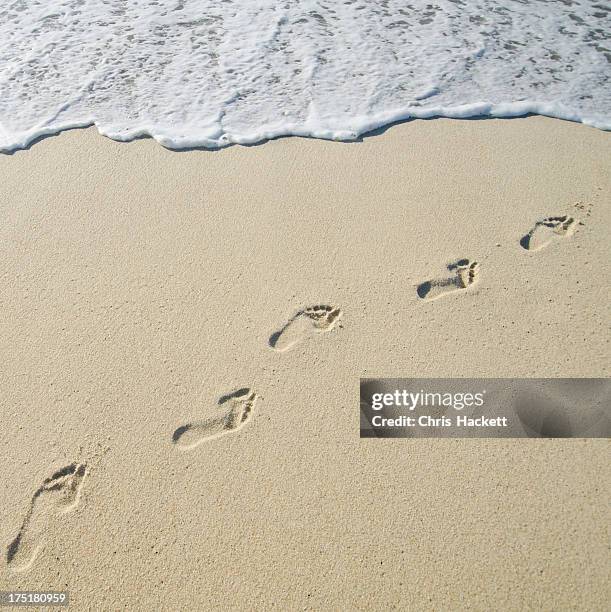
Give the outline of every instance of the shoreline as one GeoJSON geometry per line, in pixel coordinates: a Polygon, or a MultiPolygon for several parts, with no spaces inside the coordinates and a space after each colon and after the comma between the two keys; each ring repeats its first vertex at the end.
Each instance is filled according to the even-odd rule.
{"type": "Polygon", "coordinates": [[[271,131],[264,128],[259,135],[236,137],[224,133],[215,140],[208,140],[208,144],[189,142],[191,137],[185,138],[176,146],[172,146],[172,136],[166,136],[153,129],[140,127],[124,132],[120,136],[98,126],[96,121],[81,122],[49,130],[33,136],[27,136],[20,143],[4,147],[0,146],[0,155],[13,155],[22,151],[27,151],[44,140],[60,136],[65,133],[82,130],[96,130],[99,135],[115,142],[128,144],[143,139],[149,139],[170,152],[179,153],[199,151],[204,152],[218,152],[233,146],[256,147],[265,145],[271,142],[289,138],[317,140],[347,144],[360,143],[367,139],[378,136],[390,129],[413,122],[446,120],[459,121],[476,121],[526,119],[532,118],[549,119],[572,123],[604,132],[611,132],[611,123],[601,122],[585,117],[580,117],[572,111],[552,112],[548,105],[540,106],[536,103],[524,102],[511,102],[498,104],[482,103],[474,103],[441,110],[433,109],[426,109],[420,114],[416,108],[389,113],[382,119],[372,119],[358,118],[362,128],[355,130],[338,130],[335,137],[331,129],[319,130],[314,132],[303,130],[271,131]]]}

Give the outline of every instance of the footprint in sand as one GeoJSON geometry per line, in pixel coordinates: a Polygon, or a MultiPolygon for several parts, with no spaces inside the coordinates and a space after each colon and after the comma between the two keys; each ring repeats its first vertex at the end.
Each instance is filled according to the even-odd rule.
{"type": "Polygon", "coordinates": [[[175,430],[172,437],[173,443],[185,449],[190,449],[194,448],[204,441],[219,437],[228,433],[235,432],[245,426],[252,417],[257,395],[248,388],[244,388],[219,398],[218,405],[222,410],[221,414],[206,419],[185,424],[175,430]]]}
{"type": "Polygon", "coordinates": [[[62,516],[72,511],[77,507],[83,482],[87,472],[85,464],[73,463],[58,471],[45,480],[33,496],[17,537],[8,546],[6,556],[7,563],[12,570],[23,571],[29,568],[44,544],[46,532],[53,517],[62,516]]]}
{"type": "Polygon", "coordinates": [[[537,251],[545,247],[552,242],[572,235],[577,225],[576,220],[572,217],[564,215],[562,216],[548,217],[536,223],[532,229],[524,236],[520,239],[520,244],[525,250],[537,251]]]}
{"type": "Polygon", "coordinates": [[[295,314],[286,324],[283,328],[272,335],[269,340],[269,345],[277,351],[284,352],[299,343],[314,335],[332,330],[336,323],[342,315],[342,311],[338,308],[327,305],[316,305],[302,310],[295,314]]]}
{"type": "Polygon", "coordinates": [[[450,293],[467,289],[472,286],[477,282],[480,265],[467,259],[463,259],[449,265],[447,269],[455,275],[445,279],[427,281],[420,284],[417,288],[418,296],[422,299],[429,300],[433,300],[450,293]]]}

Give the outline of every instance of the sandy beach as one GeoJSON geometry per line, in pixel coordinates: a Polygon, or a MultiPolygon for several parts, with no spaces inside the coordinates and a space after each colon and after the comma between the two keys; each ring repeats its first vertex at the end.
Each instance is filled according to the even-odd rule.
{"type": "Polygon", "coordinates": [[[609,440],[359,440],[359,377],[604,377],[610,374],[610,315],[611,138],[603,131],[555,119],[532,117],[522,119],[413,121],[391,127],[353,144],[289,137],[250,147],[174,152],[147,138],[122,144],[100,136],[95,129],[71,130],[0,158],[0,228],[1,328],[0,407],[2,441],[0,590],[68,590],[73,610],[605,610],[609,602],[609,440]],[[465,283],[456,283],[452,263],[466,261],[465,283]],[[449,289],[428,297],[418,290],[424,283],[449,289]],[[531,248],[524,248],[524,237],[537,233],[531,248]]]}

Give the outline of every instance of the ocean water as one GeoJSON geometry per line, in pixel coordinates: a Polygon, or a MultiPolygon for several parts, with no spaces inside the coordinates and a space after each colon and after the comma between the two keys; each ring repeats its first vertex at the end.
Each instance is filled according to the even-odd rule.
{"type": "Polygon", "coordinates": [[[303,135],[347,141],[385,124],[412,117],[510,117],[533,113],[577,121],[605,130],[611,129],[611,3],[601,0],[380,0],[4,0],[0,6],[0,151],[24,147],[39,137],[73,127],[95,125],[102,134],[121,141],[148,134],[168,148],[219,147],[234,143],[252,143],[282,135],[303,135]]]}

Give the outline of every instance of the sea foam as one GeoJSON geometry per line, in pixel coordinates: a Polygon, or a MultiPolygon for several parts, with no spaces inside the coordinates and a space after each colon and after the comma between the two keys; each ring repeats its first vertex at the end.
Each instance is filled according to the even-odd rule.
{"type": "Polygon", "coordinates": [[[8,0],[0,9],[0,151],[25,147],[39,137],[73,127],[95,125],[102,134],[121,141],[148,134],[168,148],[219,147],[234,143],[253,143],[283,135],[299,135],[348,141],[383,125],[410,118],[451,117],[513,117],[533,113],[580,122],[605,130],[611,130],[611,9],[608,3],[579,0],[384,0],[377,2],[356,0],[8,0]]]}

